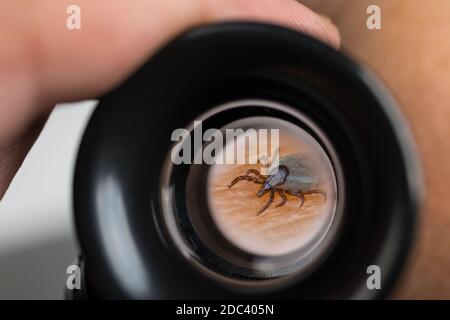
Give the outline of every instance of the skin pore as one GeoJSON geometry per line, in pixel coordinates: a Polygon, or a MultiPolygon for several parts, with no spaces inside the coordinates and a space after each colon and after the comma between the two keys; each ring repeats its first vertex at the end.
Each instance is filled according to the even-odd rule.
{"type": "Polygon", "coordinates": [[[427,190],[418,236],[414,250],[403,278],[393,298],[442,299],[450,297],[450,257],[448,249],[450,245],[450,198],[448,194],[450,183],[450,168],[448,161],[450,154],[450,96],[449,92],[450,80],[450,44],[447,40],[450,30],[450,2],[445,0],[431,0],[427,1],[415,0],[335,0],[331,1],[319,0],[301,1],[320,13],[330,16],[341,32],[343,50],[365,62],[373,68],[389,86],[400,103],[416,138],[424,171],[427,190]],[[372,4],[380,6],[382,14],[382,29],[371,31],[366,28],[366,8],[372,4]]]}

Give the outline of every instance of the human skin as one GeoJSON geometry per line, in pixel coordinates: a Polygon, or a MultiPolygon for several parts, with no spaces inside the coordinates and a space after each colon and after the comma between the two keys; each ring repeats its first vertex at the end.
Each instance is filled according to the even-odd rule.
{"type": "Polygon", "coordinates": [[[416,138],[423,167],[426,186],[426,194],[419,231],[412,255],[403,277],[393,297],[398,298],[431,299],[450,299],[450,197],[448,196],[450,184],[450,91],[450,44],[447,40],[450,34],[450,1],[446,0],[369,0],[315,0],[303,2],[319,12],[329,16],[337,25],[341,33],[343,50],[369,64],[389,86],[400,103],[416,138]],[[382,29],[374,31],[366,29],[366,8],[372,4],[380,5],[382,14],[382,29]]]}
{"type": "MultiPolygon", "coordinates": [[[[38,135],[55,103],[94,98],[115,87],[139,66],[142,62],[176,34],[189,27],[208,22],[242,19],[264,21],[282,24],[310,34],[335,47],[339,47],[339,35],[331,24],[292,0],[141,0],[137,1],[77,0],[82,12],[82,30],[70,31],[65,28],[66,8],[74,2],[62,0],[3,0],[0,7],[0,199],[38,135]]],[[[371,65],[387,83],[397,97],[416,137],[424,170],[427,187],[426,199],[419,235],[408,267],[394,297],[403,298],[450,298],[450,256],[447,251],[450,246],[450,199],[447,195],[450,178],[450,168],[447,163],[450,153],[450,125],[450,96],[447,91],[450,84],[450,45],[447,41],[450,22],[445,12],[450,12],[450,2],[446,0],[421,1],[417,0],[314,0],[304,2],[323,14],[331,17],[341,30],[344,50],[371,65]],[[383,30],[370,32],[365,26],[366,9],[369,4],[379,4],[382,9],[383,30]]]]}

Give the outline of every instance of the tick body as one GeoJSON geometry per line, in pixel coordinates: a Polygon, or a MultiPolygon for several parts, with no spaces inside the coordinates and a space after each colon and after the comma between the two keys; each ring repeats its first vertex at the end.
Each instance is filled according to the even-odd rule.
{"type": "Polygon", "coordinates": [[[278,170],[272,174],[262,175],[257,169],[251,169],[247,171],[245,175],[239,176],[232,181],[228,187],[230,188],[241,181],[248,181],[263,185],[257,193],[257,197],[261,197],[269,192],[269,200],[258,212],[259,216],[273,204],[276,193],[280,196],[281,202],[275,206],[280,207],[286,204],[287,200],[286,194],[298,197],[300,201],[300,209],[305,201],[305,195],[310,194],[321,194],[326,198],[326,194],[319,189],[323,183],[324,177],[323,177],[312,159],[305,155],[299,154],[292,154],[281,158],[279,162],[278,170]]]}

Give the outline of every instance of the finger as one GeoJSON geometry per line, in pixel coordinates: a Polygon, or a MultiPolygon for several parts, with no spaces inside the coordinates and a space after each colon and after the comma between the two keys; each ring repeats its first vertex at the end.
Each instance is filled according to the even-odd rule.
{"type": "Polygon", "coordinates": [[[269,22],[289,27],[295,30],[303,32],[336,48],[340,47],[340,36],[336,27],[329,18],[318,14],[314,12],[305,6],[294,0],[254,0],[250,1],[234,0],[229,1],[213,0],[208,1],[210,8],[210,15],[209,20],[249,20],[269,22]]]}

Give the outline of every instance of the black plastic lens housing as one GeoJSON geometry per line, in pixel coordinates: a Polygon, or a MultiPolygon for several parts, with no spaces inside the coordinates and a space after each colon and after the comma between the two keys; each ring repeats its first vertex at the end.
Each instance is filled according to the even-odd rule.
{"type": "MultiPolygon", "coordinates": [[[[163,48],[123,84],[102,98],[88,125],[79,151],[74,182],[74,202],[76,227],[85,266],[86,296],[93,298],[171,299],[214,298],[320,298],[357,299],[385,297],[395,283],[409,254],[417,222],[422,183],[412,138],[395,102],[372,74],[337,51],[305,35],[281,27],[257,23],[225,23],[199,27],[188,31],[163,48]],[[178,128],[182,128],[218,105],[248,99],[271,101],[284,105],[313,121],[325,139],[332,148],[339,165],[341,187],[345,189],[339,200],[342,219],[330,248],[317,265],[307,273],[271,290],[241,290],[232,276],[229,283],[214,278],[209,272],[228,278],[226,274],[198,261],[193,261],[180,250],[167,228],[162,207],[160,187],[167,154],[172,146],[171,133],[178,128]],[[379,265],[382,272],[381,290],[369,290],[366,285],[369,265],[379,265]]],[[[248,116],[270,116],[288,120],[316,135],[291,114],[267,107],[255,105],[223,111],[210,119],[212,128],[248,116]]],[[[172,196],[174,201],[184,203],[186,196],[184,175],[189,168],[180,168],[174,178],[172,196]]],[[[184,209],[176,214],[184,218],[176,220],[189,225],[189,213],[184,209]]],[[[252,281],[269,281],[250,277],[252,281]]],[[[272,278],[283,278],[280,273],[272,278]]]]}

